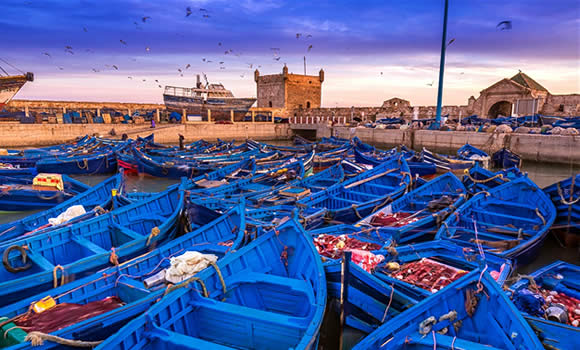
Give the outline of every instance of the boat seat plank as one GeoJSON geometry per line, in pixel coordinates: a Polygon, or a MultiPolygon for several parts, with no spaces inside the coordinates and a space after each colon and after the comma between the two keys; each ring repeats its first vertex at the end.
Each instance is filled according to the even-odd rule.
{"type": "Polygon", "coordinates": [[[264,283],[283,286],[287,287],[289,292],[294,291],[299,292],[307,296],[310,303],[314,303],[315,297],[312,290],[312,286],[305,281],[286,277],[269,274],[252,272],[242,274],[238,274],[232,278],[228,279],[228,284],[247,283],[264,283]]]}
{"type": "Polygon", "coordinates": [[[533,219],[525,218],[518,216],[514,216],[506,214],[504,214],[492,211],[488,211],[484,209],[480,208],[473,208],[472,211],[473,213],[480,214],[484,216],[496,217],[500,217],[513,220],[526,222],[532,224],[536,224],[541,223],[541,221],[539,217],[537,219],[533,219]]]}
{"type": "Polygon", "coordinates": [[[96,253],[97,254],[105,254],[109,253],[108,251],[104,249],[90,241],[84,238],[80,237],[73,237],[72,240],[78,244],[85,247],[90,250],[96,253]]]}
{"type": "Polygon", "coordinates": [[[28,249],[27,254],[28,258],[37,265],[44,270],[49,271],[50,271],[54,270],[55,266],[43,256],[34,252],[35,251],[29,250],[28,249]]]}

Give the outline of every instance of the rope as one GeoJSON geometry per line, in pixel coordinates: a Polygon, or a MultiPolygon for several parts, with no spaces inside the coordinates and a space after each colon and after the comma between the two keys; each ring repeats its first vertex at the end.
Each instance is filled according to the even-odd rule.
{"type": "Polygon", "coordinates": [[[191,282],[195,281],[199,282],[202,287],[202,290],[203,296],[207,298],[209,295],[205,284],[203,280],[202,280],[198,277],[191,277],[184,283],[183,283],[176,285],[171,285],[167,287],[163,295],[165,296],[166,295],[177,289],[182,288],[188,287],[191,282]]]}
{"type": "Polygon", "coordinates": [[[542,214],[540,213],[539,208],[536,208],[535,211],[538,216],[539,216],[542,221],[544,226],[546,225],[546,221],[542,214]]]}
{"type": "Polygon", "coordinates": [[[358,211],[358,206],[356,204],[352,204],[352,206],[351,206],[355,214],[358,218],[360,220],[364,219],[363,218],[358,211]]]}
{"type": "Polygon", "coordinates": [[[117,266],[119,265],[118,255],[117,255],[114,246],[113,248],[112,246],[110,255],[109,260],[109,262],[114,265],[117,266]]]}
{"type": "Polygon", "coordinates": [[[68,339],[44,333],[35,331],[26,334],[25,341],[29,341],[32,346],[42,346],[44,343],[44,341],[49,341],[57,343],[62,345],[74,347],[81,347],[92,348],[97,346],[103,342],[101,341],[85,341],[68,339]]]}
{"type": "Polygon", "coordinates": [[[481,191],[476,193],[472,196],[474,197],[481,193],[483,193],[487,196],[485,197],[490,196],[490,193],[488,191],[481,191]]]}
{"type": "Polygon", "coordinates": [[[562,189],[560,184],[558,181],[557,186],[558,194],[560,197],[561,204],[562,203],[566,205],[571,206],[575,204],[579,201],[580,201],[580,195],[578,198],[574,199],[573,198],[573,192],[571,188],[571,195],[570,201],[566,201],[563,195],[562,189]]]}
{"type": "Polygon", "coordinates": [[[394,290],[394,286],[392,285],[391,284],[391,289],[390,298],[387,306],[384,313],[383,317],[381,321],[381,323],[384,323],[386,317],[389,309],[391,305],[393,297],[394,290]]]}
{"type": "Polygon", "coordinates": [[[463,175],[465,176],[473,182],[479,184],[488,182],[496,179],[497,178],[498,178],[506,182],[510,180],[503,178],[503,174],[499,173],[487,179],[482,180],[478,180],[472,177],[469,173],[470,172],[467,172],[463,175]]]}
{"type": "Polygon", "coordinates": [[[64,268],[60,265],[58,265],[54,267],[53,272],[53,288],[57,288],[58,286],[57,270],[60,270],[61,272],[61,282],[60,280],[61,287],[64,283],[64,268]]]}
{"type": "Polygon", "coordinates": [[[419,324],[419,332],[421,335],[425,335],[429,333],[430,332],[432,328],[437,322],[436,318],[434,316],[430,316],[419,324]]]}
{"type": "Polygon", "coordinates": [[[221,301],[225,301],[226,299],[225,295],[227,292],[226,284],[225,283],[223,276],[220,269],[216,263],[214,262],[209,263],[214,267],[219,277],[222,287],[222,289],[224,296],[221,301]]]}
{"type": "Polygon", "coordinates": [[[147,239],[146,246],[149,246],[151,242],[152,239],[160,234],[160,229],[156,226],[152,228],[150,233],[147,239]]]}
{"type": "Polygon", "coordinates": [[[83,158],[83,165],[81,166],[78,160],[75,160],[77,167],[82,170],[87,170],[88,168],[88,160],[87,158],[83,158]]]}
{"type": "Polygon", "coordinates": [[[436,332],[432,331],[433,341],[433,350],[436,350],[436,338],[435,333],[436,332]]]}

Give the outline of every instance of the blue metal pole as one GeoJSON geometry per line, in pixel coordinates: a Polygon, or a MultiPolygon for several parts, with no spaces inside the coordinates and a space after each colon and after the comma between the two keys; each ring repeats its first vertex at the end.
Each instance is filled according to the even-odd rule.
{"type": "Polygon", "coordinates": [[[439,72],[438,93],[437,99],[436,120],[436,125],[438,129],[441,125],[441,116],[442,104],[443,84],[444,72],[445,58],[447,42],[446,38],[447,30],[448,8],[448,0],[445,0],[444,11],[444,15],[443,30],[441,47],[440,68],[439,72]]]}

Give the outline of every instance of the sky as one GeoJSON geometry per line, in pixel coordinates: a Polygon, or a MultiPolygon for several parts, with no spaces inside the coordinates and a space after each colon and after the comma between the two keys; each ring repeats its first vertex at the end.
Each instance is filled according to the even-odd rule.
{"type": "MultiPolygon", "coordinates": [[[[304,56],[308,74],[316,75],[322,67],[325,71],[322,102],[324,107],[377,106],[387,99],[397,97],[410,100],[413,105],[436,105],[444,0],[361,0],[357,1],[245,0],[1,0],[0,5],[0,58],[12,64],[14,68],[0,61],[0,65],[15,75],[19,70],[34,72],[36,81],[27,84],[16,97],[22,99],[141,102],[162,102],[163,87],[167,85],[191,87],[195,84],[195,74],[205,73],[210,82],[221,82],[238,97],[256,97],[253,71],[258,68],[261,74],[279,74],[284,64],[294,73],[304,73],[304,56]]],[[[521,70],[536,80],[554,94],[580,93],[580,2],[576,0],[560,0],[548,2],[541,0],[449,0],[448,41],[455,39],[447,48],[443,101],[445,105],[465,105],[470,95],[477,97],[482,89],[521,70]],[[512,27],[504,30],[496,26],[503,21],[511,21],[512,27]]]]}

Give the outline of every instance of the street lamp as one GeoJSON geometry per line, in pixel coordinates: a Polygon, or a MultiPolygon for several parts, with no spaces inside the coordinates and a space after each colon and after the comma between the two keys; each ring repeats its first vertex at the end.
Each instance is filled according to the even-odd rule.
{"type": "Polygon", "coordinates": [[[447,30],[448,8],[448,0],[445,0],[444,11],[444,17],[442,38],[441,49],[440,66],[439,73],[438,92],[437,101],[436,118],[435,125],[438,130],[441,125],[441,115],[442,103],[443,85],[444,71],[446,48],[447,44],[446,39],[447,30]]]}

